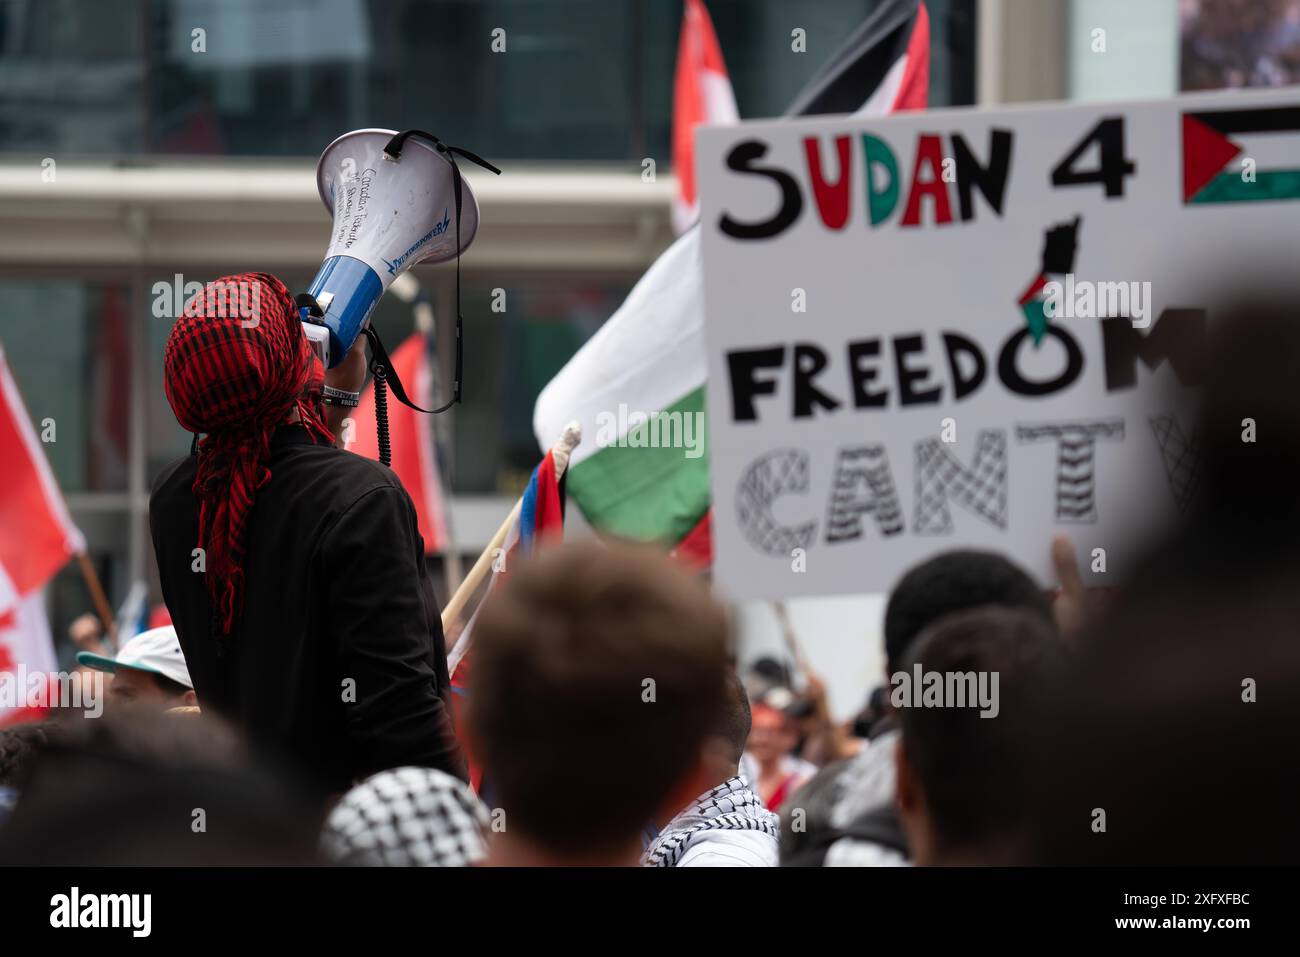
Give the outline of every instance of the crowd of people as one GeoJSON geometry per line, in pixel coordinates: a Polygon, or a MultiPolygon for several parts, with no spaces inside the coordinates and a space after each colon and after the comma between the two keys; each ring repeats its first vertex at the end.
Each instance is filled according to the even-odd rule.
{"type": "Polygon", "coordinates": [[[1292,487],[1300,468],[1300,337],[1291,306],[1247,305],[1217,327],[1199,421],[1199,496],[1182,523],[1150,546],[1136,576],[1101,602],[1078,582],[1069,541],[1050,543],[1063,582],[1053,589],[996,552],[945,549],[901,574],[887,599],[882,684],[849,722],[833,720],[822,680],[776,659],[737,662],[731,615],[700,576],[651,548],[590,541],[548,547],[512,568],[473,620],[472,668],[463,709],[453,709],[441,629],[408,499],[386,469],[334,447],[332,410],[319,404],[323,383],[343,392],[359,388],[362,366],[323,376],[297,347],[293,302],[271,276],[262,301],[282,293],[283,310],[250,329],[234,321],[179,321],[167,348],[167,393],[182,423],[203,436],[195,453],[164,474],[154,492],[153,533],[172,625],[138,635],[112,656],[82,653],[82,664],[111,673],[111,695],[102,719],[65,716],[0,730],[0,863],[736,867],[1289,862],[1300,848],[1300,828],[1289,805],[1297,778],[1286,744],[1299,712],[1300,502],[1292,487]],[[933,675],[938,686],[905,693],[902,679],[933,675]],[[195,542],[208,558],[205,572],[191,572],[195,542]],[[1247,417],[1262,438],[1240,440],[1247,417]]]}
{"type": "Polygon", "coordinates": [[[1291,0],[1180,0],[1180,52],[1181,88],[1185,91],[1214,90],[1247,86],[1286,86],[1300,79],[1300,2],[1291,0]]]}

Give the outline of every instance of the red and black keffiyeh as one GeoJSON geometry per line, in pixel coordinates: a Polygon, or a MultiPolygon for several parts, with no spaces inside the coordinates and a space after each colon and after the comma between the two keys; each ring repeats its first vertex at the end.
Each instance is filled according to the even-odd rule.
{"type": "Polygon", "coordinates": [[[205,551],[205,580],[214,604],[214,625],[228,635],[243,609],[246,531],[256,492],[269,480],[271,435],[297,409],[303,426],[319,440],[334,442],[323,420],[320,399],[325,373],[301,329],[294,300],[280,279],[263,272],[227,276],[210,283],[190,300],[169,334],[164,357],[164,387],[171,407],[183,429],[204,436],[198,445],[198,469],[192,489],[199,504],[199,547],[205,551]]]}

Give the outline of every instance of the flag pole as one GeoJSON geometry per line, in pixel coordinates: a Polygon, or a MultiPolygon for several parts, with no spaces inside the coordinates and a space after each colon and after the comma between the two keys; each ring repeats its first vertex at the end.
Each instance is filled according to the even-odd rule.
{"type": "MultiPolygon", "coordinates": [[[[442,613],[444,635],[459,618],[469,600],[491,571],[494,560],[522,509],[522,500],[521,496],[479,557],[459,587],[449,600],[442,613]]],[[[565,427],[563,434],[550,451],[554,462],[557,483],[564,475],[572,450],[581,442],[581,426],[575,420],[565,427]]]]}
{"type": "Polygon", "coordinates": [[[79,568],[97,614],[104,626],[104,633],[111,647],[116,647],[116,627],[115,618],[93,564],[87,552],[81,550],[76,556],[79,568]]]}
{"type": "Polygon", "coordinates": [[[787,607],[784,601],[777,600],[770,602],[777,618],[784,640],[797,668],[806,675],[810,671],[807,660],[798,641],[787,607]]]}
{"type": "MultiPolygon", "coordinates": [[[[435,419],[433,424],[434,456],[437,460],[438,482],[443,504],[443,526],[445,537],[441,551],[442,567],[446,592],[449,596],[454,595],[464,578],[462,560],[455,533],[451,506],[452,500],[448,463],[442,453],[447,446],[443,419],[435,419]]],[[[437,381],[439,371],[434,311],[431,304],[426,300],[422,299],[415,302],[413,309],[416,330],[424,336],[427,349],[431,344],[435,359],[430,365],[435,381],[434,395],[438,394],[437,381]]]]}

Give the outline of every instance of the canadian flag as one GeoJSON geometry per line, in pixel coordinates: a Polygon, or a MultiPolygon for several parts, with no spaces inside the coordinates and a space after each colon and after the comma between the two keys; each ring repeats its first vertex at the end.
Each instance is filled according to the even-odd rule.
{"type": "Polygon", "coordinates": [[[672,141],[672,159],[678,185],[678,193],[673,202],[672,213],[674,227],[678,234],[686,231],[698,218],[699,210],[693,148],[695,127],[700,124],[719,125],[735,124],[739,119],[735,98],[712,22],[702,0],[685,0],[674,84],[674,107],[672,141]]]}
{"type": "MultiPolygon", "coordinates": [[[[447,541],[444,504],[430,417],[396,401],[390,392],[388,398],[388,413],[392,468],[413,501],[426,554],[434,554],[443,551],[447,541]]],[[[433,383],[425,336],[417,331],[409,336],[390,356],[394,371],[415,404],[428,408],[433,405],[433,383]]],[[[348,450],[375,460],[379,459],[373,380],[365,389],[355,412],[349,417],[352,423],[352,436],[345,446],[348,450]]]]}
{"type": "MultiPolygon", "coordinates": [[[[39,589],[4,612],[0,612],[0,674],[17,675],[20,664],[28,676],[39,674],[50,675],[57,669],[57,661],[53,641],[45,611],[44,594],[39,589]]],[[[25,697],[31,690],[28,684],[13,687],[11,695],[0,695],[0,727],[42,718],[47,709],[45,705],[27,706],[25,697]]]]}
{"type": "MultiPolygon", "coordinates": [[[[21,665],[29,672],[52,670],[56,659],[43,605],[42,586],[74,555],[85,550],[85,540],[72,521],[7,364],[4,352],[0,347],[0,671],[12,673],[21,665]]],[[[0,725],[18,716],[12,711],[0,711],[0,725]]]]}

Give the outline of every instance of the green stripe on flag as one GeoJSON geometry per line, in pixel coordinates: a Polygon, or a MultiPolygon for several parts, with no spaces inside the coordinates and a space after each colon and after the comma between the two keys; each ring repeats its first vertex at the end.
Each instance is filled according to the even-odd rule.
{"type": "Polygon", "coordinates": [[[1300,170],[1267,170],[1257,172],[1255,181],[1250,182],[1243,180],[1240,173],[1223,173],[1215,177],[1192,198],[1191,203],[1196,204],[1299,199],[1300,195],[1300,170]]]}
{"type": "Polygon", "coordinates": [[[568,492],[579,505],[588,521],[598,530],[637,540],[675,544],[691,530],[710,506],[710,494],[706,420],[704,416],[704,387],[697,388],[662,412],[669,414],[680,412],[684,416],[699,413],[697,420],[705,434],[700,446],[705,453],[695,458],[687,457],[688,448],[633,446],[635,442],[649,443],[652,423],[645,423],[621,438],[619,445],[607,445],[572,468],[567,475],[568,492]]]}

